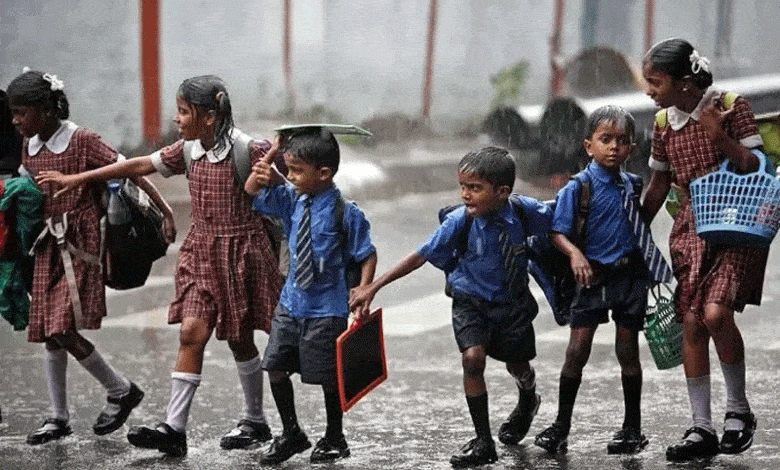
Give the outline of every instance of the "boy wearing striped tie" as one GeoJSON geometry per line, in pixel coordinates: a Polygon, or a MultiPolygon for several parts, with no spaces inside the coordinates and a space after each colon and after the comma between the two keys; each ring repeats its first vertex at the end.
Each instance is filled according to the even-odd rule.
{"type": "Polygon", "coordinates": [[[370,238],[369,223],[362,211],[353,204],[344,204],[333,178],[338,169],[340,155],[337,141],[328,129],[321,127],[303,127],[280,135],[265,157],[255,165],[244,189],[255,195],[254,207],[258,212],[282,218],[289,242],[290,269],[274,316],[262,366],[268,372],[272,392],[283,426],[283,434],[274,438],[269,450],[260,457],[263,464],[277,464],[311,447],[311,443],[297,422],[292,383],[289,376],[295,372],[300,373],[302,382],[321,385],[324,393],[327,424],[324,437],[318,441],[310,457],[312,462],[328,461],[349,456],[350,452],[342,430],[342,414],[337,385],[336,360],[336,339],[347,327],[349,312],[345,260],[350,258],[361,265],[361,286],[372,281],[376,265],[376,252],[370,238]],[[272,164],[277,153],[282,153],[288,170],[286,181],[272,164]]]}
{"type": "Polygon", "coordinates": [[[584,146],[592,160],[583,172],[569,182],[558,194],[552,228],[551,240],[556,247],[569,257],[577,288],[571,307],[570,338],[560,377],[558,412],[555,422],[536,437],[535,444],[553,453],[566,451],[573,407],[582,376],[582,371],[588,360],[594,335],[598,325],[609,321],[609,309],[616,324],[615,351],[621,370],[621,379],[624,396],[625,412],[622,428],[616,432],[607,447],[610,454],[637,453],[649,443],[641,432],[640,407],[642,372],[639,356],[638,335],[642,328],[647,305],[648,288],[652,282],[670,282],[671,272],[649,236],[649,231],[637,211],[642,182],[640,177],[621,171],[620,167],[630,156],[635,146],[633,141],[635,126],[633,117],[621,107],[605,106],[594,111],[589,118],[584,146]],[[584,243],[575,246],[575,220],[582,194],[589,198],[584,243]]]}
{"type": "Polygon", "coordinates": [[[456,342],[462,356],[463,384],[467,404],[476,435],[450,458],[453,467],[472,467],[496,462],[498,458],[490,426],[487,389],[484,374],[488,356],[505,363],[507,370],[518,388],[518,404],[499,429],[498,438],[502,443],[515,446],[525,437],[538,410],[542,398],[536,392],[535,372],[530,362],[536,356],[534,328],[532,322],[538,312],[538,306],[528,286],[527,262],[527,238],[533,236],[548,237],[552,214],[548,205],[529,197],[511,195],[515,179],[515,165],[508,151],[495,146],[467,153],[458,164],[458,177],[463,205],[450,211],[425,244],[404,258],[370,285],[354,289],[349,303],[359,309],[355,314],[365,314],[379,289],[421,267],[427,262],[445,271],[447,278],[446,293],[452,297],[452,321],[456,342]]]}

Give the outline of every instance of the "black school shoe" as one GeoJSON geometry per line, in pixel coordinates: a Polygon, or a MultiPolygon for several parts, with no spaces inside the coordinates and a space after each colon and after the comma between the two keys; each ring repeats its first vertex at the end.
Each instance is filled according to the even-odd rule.
{"type": "Polygon", "coordinates": [[[220,447],[227,450],[236,449],[245,449],[255,444],[265,442],[271,439],[272,435],[269,426],[265,423],[257,423],[246,419],[242,419],[237,423],[236,427],[221,438],[220,447]]]}
{"type": "Polygon", "coordinates": [[[607,448],[608,454],[632,454],[637,453],[644,449],[649,442],[645,435],[641,434],[640,430],[636,428],[622,428],[614,434],[612,440],[608,443],[607,448]]]}
{"type": "Polygon", "coordinates": [[[726,420],[731,419],[739,419],[744,423],[744,427],[741,431],[733,430],[724,431],[720,444],[720,452],[727,454],[738,454],[748,449],[752,445],[754,433],[757,425],[756,419],[752,412],[748,412],[742,414],[734,412],[727,412],[725,418],[726,420]]]}
{"type": "Polygon", "coordinates": [[[706,457],[711,457],[719,453],[719,442],[716,434],[699,427],[692,427],[686,431],[681,441],[667,448],[666,455],[667,460],[672,461],[684,461],[706,457]],[[704,439],[697,442],[685,439],[693,433],[697,434],[704,439]]]}
{"type": "Polygon", "coordinates": [[[555,421],[552,425],[537,435],[534,444],[546,450],[550,453],[565,453],[567,450],[567,443],[568,431],[562,423],[555,421]]]}
{"type": "Polygon", "coordinates": [[[130,389],[128,393],[118,398],[108,397],[107,400],[109,404],[118,405],[120,409],[114,414],[110,414],[105,411],[101,412],[93,426],[94,433],[98,435],[104,435],[112,432],[118,429],[124,424],[132,410],[141,402],[144,396],[144,392],[131,382],[130,389]]]}
{"type": "Polygon", "coordinates": [[[291,432],[283,434],[274,438],[267,452],[262,455],[260,461],[261,464],[270,465],[281,463],[294,455],[303,451],[311,447],[311,443],[304,432],[299,427],[295,427],[291,432]]]}
{"type": "Polygon", "coordinates": [[[26,439],[27,444],[32,445],[40,445],[66,436],[72,434],[72,429],[65,420],[54,418],[47,418],[41,427],[28,435],[26,439]],[[46,427],[50,424],[57,427],[46,427]]]}
{"type": "Polygon", "coordinates": [[[494,441],[478,437],[471,440],[460,449],[460,453],[452,456],[450,462],[453,467],[459,468],[476,466],[493,463],[498,460],[494,441]]]}
{"type": "Polygon", "coordinates": [[[500,426],[498,437],[499,441],[507,445],[516,445],[525,437],[529,430],[532,422],[539,409],[541,401],[541,397],[533,391],[522,391],[520,400],[515,408],[504,423],[500,426]]]}
{"type": "Polygon", "coordinates": [[[181,457],[187,454],[186,433],[176,431],[167,424],[163,422],[154,427],[142,426],[132,427],[127,434],[127,438],[130,443],[137,447],[151,449],[156,449],[172,457],[181,457]]]}
{"type": "Polygon", "coordinates": [[[345,458],[350,456],[350,450],[343,434],[335,439],[330,438],[326,436],[320,439],[316,444],[311,454],[310,459],[312,463],[332,461],[341,458],[345,458]]]}

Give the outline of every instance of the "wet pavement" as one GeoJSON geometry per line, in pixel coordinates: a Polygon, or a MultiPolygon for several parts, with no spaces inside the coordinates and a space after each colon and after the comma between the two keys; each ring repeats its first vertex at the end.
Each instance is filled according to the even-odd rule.
{"type": "MultiPolygon", "coordinates": [[[[644,340],[640,340],[645,379],[643,393],[643,429],[651,444],[636,456],[608,456],[605,446],[622,421],[623,408],[618,365],[613,350],[614,327],[606,324],[598,332],[576,404],[568,454],[553,456],[532,445],[532,436],[551,423],[556,415],[558,378],[569,331],[556,325],[544,302],[536,322],[538,356],[534,363],[543,404],[527,438],[514,448],[497,443],[499,461],[485,469],[704,469],[751,470],[780,468],[780,411],[776,405],[780,388],[780,340],[778,318],[780,307],[780,257],[775,246],[771,251],[763,304],[737,317],[746,342],[749,399],[759,422],[754,446],[744,454],[682,464],[667,464],[664,455],[665,447],[680,437],[689,424],[689,409],[681,367],[663,372],[656,369],[644,340]]],[[[474,435],[462,390],[460,359],[449,324],[449,300],[442,294],[443,274],[428,265],[382,290],[374,303],[384,308],[389,379],[345,415],[345,432],[353,455],[346,460],[314,467],[342,469],[448,469],[450,455],[474,435]]],[[[126,440],[127,425],[109,436],[96,437],[90,429],[106,399],[100,386],[70,357],[68,383],[73,436],[34,448],[25,443],[26,434],[40,425],[50,406],[42,369],[43,347],[26,342],[25,333],[12,333],[5,324],[0,327],[0,403],[4,422],[0,426],[0,469],[187,469],[258,468],[261,448],[230,452],[219,449],[219,439],[242,416],[243,400],[235,366],[226,343],[212,340],[207,347],[202,382],[195,396],[188,427],[189,454],[183,459],[169,459],[154,451],[134,448],[126,440]]],[[[147,394],[127,424],[153,424],[163,418],[170,391],[170,376],[178,345],[178,327],[165,324],[166,306],[173,293],[172,272],[176,247],[158,263],[148,286],[128,293],[109,292],[110,312],[101,330],[85,333],[116,368],[127,373],[147,394]]],[[[380,272],[423,242],[435,226],[437,208],[458,200],[455,190],[359,203],[369,216],[378,249],[380,272]]],[[[517,390],[500,362],[489,360],[486,374],[494,435],[516,402],[517,390]]],[[[313,442],[324,433],[324,407],[320,388],[294,381],[299,420],[313,442]]],[[[724,412],[724,386],[717,360],[712,364],[713,412],[718,428],[724,412]]],[[[311,468],[307,451],[276,467],[287,469],[311,468]]],[[[278,433],[281,426],[266,383],[266,410],[272,429],[278,433]]],[[[181,206],[177,214],[181,241],[189,215],[181,206]]],[[[255,339],[262,349],[267,337],[259,332],[255,339]]],[[[668,220],[655,223],[668,234],[668,220]]]]}

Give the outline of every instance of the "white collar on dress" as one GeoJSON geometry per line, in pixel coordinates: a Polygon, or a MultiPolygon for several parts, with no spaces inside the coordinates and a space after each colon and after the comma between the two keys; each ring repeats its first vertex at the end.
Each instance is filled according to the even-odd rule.
{"type": "Polygon", "coordinates": [[[722,92],[714,87],[710,86],[704,94],[694,110],[689,114],[674,106],[667,109],[668,121],[673,130],[678,131],[684,127],[690,118],[698,121],[704,108],[714,97],[722,94],[722,92]]]}
{"type": "Polygon", "coordinates": [[[218,153],[214,154],[214,147],[213,147],[207,151],[203,147],[200,139],[194,140],[191,148],[191,152],[190,156],[193,161],[198,160],[205,155],[207,159],[210,163],[216,163],[220,162],[226,158],[232,148],[232,143],[241,135],[241,131],[234,127],[230,132],[230,137],[227,141],[225,147],[218,153]]]}
{"type": "Polygon", "coordinates": [[[44,145],[51,151],[56,154],[60,154],[68,148],[70,141],[78,126],[69,120],[63,120],[57,131],[44,143],[38,134],[29,139],[28,144],[28,155],[32,156],[36,155],[44,145]]]}

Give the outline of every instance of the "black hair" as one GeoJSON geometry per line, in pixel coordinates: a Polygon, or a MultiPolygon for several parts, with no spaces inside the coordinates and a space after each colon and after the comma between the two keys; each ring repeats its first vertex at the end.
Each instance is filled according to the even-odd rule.
{"type": "Polygon", "coordinates": [[[58,119],[67,119],[69,116],[69,104],[64,91],[60,89],[52,90],[55,85],[56,78],[38,71],[26,71],[12,80],[7,89],[7,94],[9,99],[12,104],[23,106],[30,106],[39,107],[52,110],[58,119]]]}
{"type": "Polygon", "coordinates": [[[692,67],[691,56],[695,49],[688,41],[678,38],[670,38],[662,41],[654,45],[645,55],[644,61],[652,66],[652,68],[669,75],[673,78],[679,80],[690,77],[696,87],[703,90],[707,88],[712,84],[713,80],[712,73],[701,67],[696,74],[693,72],[692,67]]]}
{"type": "Polygon", "coordinates": [[[615,105],[607,105],[599,108],[592,112],[588,118],[586,126],[586,135],[589,141],[602,123],[613,123],[622,129],[629,137],[631,142],[634,142],[636,124],[633,116],[623,108],[615,105]]]}
{"type": "Polygon", "coordinates": [[[231,102],[225,85],[222,79],[214,75],[204,75],[185,79],[178,88],[177,95],[188,103],[207,112],[211,111],[215,112],[216,119],[215,136],[215,153],[226,147],[232,129],[234,125],[231,102]]]}
{"type": "Polygon", "coordinates": [[[296,157],[309,164],[312,164],[318,167],[327,167],[331,169],[334,175],[338,170],[340,159],[340,152],[338,143],[334,135],[327,129],[323,127],[308,127],[283,134],[284,140],[282,151],[296,157]]]}
{"type": "Polygon", "coordinates": [[[508,186],[511,192],[515,179],[515,164],[508,150],[497,147],[485,147],[478,151],[472,151],[465,155],[458,164],[458,173],[473,173],[478,177],[485,180],[497,188],[501,186],[508,186]]]}

